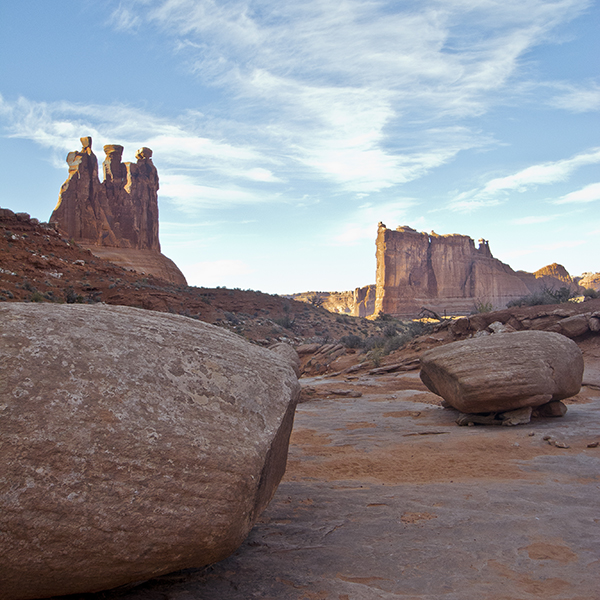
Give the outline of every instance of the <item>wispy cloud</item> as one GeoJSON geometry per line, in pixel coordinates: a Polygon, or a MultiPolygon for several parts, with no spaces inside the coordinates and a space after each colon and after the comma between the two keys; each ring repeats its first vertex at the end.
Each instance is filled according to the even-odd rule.
{"type": "Polygon", "coordinates": [[[554,204],[588,203],[600,200],[600,182],[590,184],[581,189],[569,193],[554,201],[554,204]]]}
{"type": "Polygon", "coordinates": [[[136,108],[117,105],[83,105],[65,102],[51,103],[35,102],[22,98],[12,103],[0,98],[0,112],[7,124],[8,136],[18,138],[29,139],[52,151],[56,166],[64,168],[64,154],[78,148],[78,138],[84,135],[91,135],[94,141],[93,147],[101,162],[103,158],[100,148],[109,143],[120,143],[125,147],[124,160],[134,160],[135,151],[142,146],[152,147],[155,162],[160,162],[160,195],[169,199],[184,212],[194,212],[202,208],[242,204],[251,204],[278,201],[278,194],[264,189],[264,184],[276,184],[283,181],[264,165],[274,166],[278,163],[250,145],[237,145],[190,132],[189,115],[182,115],[179,121],[158,117],[136,108]],[[223,186],[223,178],[230,182],[223,186]],[[256,185],[263,186],[261,190],[256,189],[256,185]]]}
{"type": "MultiPolygon", "coordinates": [[[[454,210],[467,210],[487,206],[493,206],[503,202],[508,192],[517,192],[521,193],[540,185],[547,185],[567,181],[576,170],[588,165],[600,163],[600,148],[594,148],[567,159],[533,165],[508,176],[492,179],[483,186],[457,195],[453,199],[449,207],[454,210]]],[[[565,200],[556,203],[564,203],[576,200],[565,200]]]]}
{"type": "Polygon", "coordinates": [[[274,196],[233,187],[212,187],[198,184],[196,178],[188,175],[172,174],[167,170],[166,175],[161,175],[160,188],[161,196],[168,198],[183,211],[187,213],[193,213],[205,208],[223,207],[224,205],[259,204],[275,200],[274,196]]]}
{"type": "MultiPolygon", "coordinates": [[[[406,133],[407,122],[441,122],[445,119],[468,118],[482,114],[498,100],[508,82],[518,74],[522,57],[529,49],[547,39],[557,24],[574,18],[589,6],[589,0],[508,0],[504,2],[467,0],[427,0],[408,9],[389,2],[366,2],[358,0],[307,0],[301,3],[237,0],[225,4],[207,0],[156,0],[144,8],[143,17],[172,35],[178,52],[196,75],[219,89],[232,91],[239,105],[268,116],[273,144],[285,146],[287,154],[347,191],[370,193],[410,181],[453,159],[456,153],[481,143],[474,131],[459,142],[425,153],[417,146],[392,151],[390,142],[406,133]]],[[[422,143],[427,144],[427,127],[422,128],[422,143]]]]}
{"type": "Polygon", "coordinates": [[[548,101],[549,105],[559,108],[578,113],[596,111],[600,110],[600,85],[593,82],[586,86],[580,85],[564,84],[556,87],[563,90],[563,93],[559,94],[548,101]]]}

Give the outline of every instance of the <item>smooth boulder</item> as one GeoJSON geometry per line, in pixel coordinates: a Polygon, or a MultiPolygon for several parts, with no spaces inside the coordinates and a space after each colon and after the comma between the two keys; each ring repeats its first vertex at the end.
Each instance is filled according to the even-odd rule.
{"type": "Polygon", "coordinates": [[[272,497],[285,470],[289,437],[300,386],[289,361],[266,349],[260,348],[225,330],[178,315],[156,313],[128,307],[8,303],[0,307],[0,457],[0,597],[4,600],[20,600],[103,590],[185,568],[202,566],[224,559],[239,546],[272,497]]]}
{"type": "Polygon", "coordinates": [[[582,354],[575,342],[560,334],[542,331],[521,331],[497,334],[451,343],[426,352],[421,357],[421,380],[433,392],[442,397],[453,407],[464,413],[505,412],[528,406],[534,407],[576,395],[581,387],[584,366],[582,354]]]}

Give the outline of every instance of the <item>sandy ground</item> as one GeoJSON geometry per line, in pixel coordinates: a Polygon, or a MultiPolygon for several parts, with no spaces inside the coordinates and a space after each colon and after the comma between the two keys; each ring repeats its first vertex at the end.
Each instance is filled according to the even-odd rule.
{"type": "Polygon", "coordinates": [[[386,599],[419,600],[525,600],[541,598],[560,600],[592,600],[600,598],[600,447],[588,448],[588,444],[600,440],[600,372],[596,343],[586,350],[586,379],[593,382],[568,404],[569,410],[565,418],[540,420],[516,427],[458,427],[454,422],[457,413],[439,406],[439,399],[424,388],[416,372],[371,376],[305,379],[302,384],[315,390],[310,400],[298,406],[287,471],[274,499],[241,548],[229,559],[203,570],[190,570],[156,579],[131,589],[97,594],[92,597],[155,600],[267,600],[363,600],[386,599]],[[570,447],[560,449],[542,438],[547,436],[570,447]],[[359,398],[339,395],[351,391],[363,393],[359,398]]]}

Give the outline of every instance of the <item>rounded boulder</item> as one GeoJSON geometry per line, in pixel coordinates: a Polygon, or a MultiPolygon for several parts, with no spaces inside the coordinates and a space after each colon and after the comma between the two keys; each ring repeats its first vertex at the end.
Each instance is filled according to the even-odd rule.
{"type": "Polygon", "coordinates": [[[0,587],[2,600],[20,600],[103,590],[185,568],[202,566],[224,559],[239,546],[272,497],[285,470],[289,437],[299,390],[298,380],[288,361],[225,330],[181,316],[107,305],[64,305],[8,303],[0,307],[0,456],[0,587]]]}
{"type": "Polygon", "coordinates": [[[433,392],[442,397],[455,408],[465,413],[505,412],[528,406],[533,407],[574,396],[580,391],[584,366],[582,354],[575,342],[560,334],[543,331],[520,331],[495,334],[452,343],[427,351],[421,357],[421,380],[433,392]]]}

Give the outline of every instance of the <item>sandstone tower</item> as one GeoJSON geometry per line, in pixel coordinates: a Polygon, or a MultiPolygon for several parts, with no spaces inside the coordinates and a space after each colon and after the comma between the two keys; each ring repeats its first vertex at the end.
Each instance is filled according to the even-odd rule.
{"type": "Polygon", "coordinates": [[[93,254],[139,272],[150,274],[180,285],[186,285],[185,277],[173,262],[160,252],[158,213],[158,196],[159,182],[157,170],[152,161],[152,151],[148,148],[141,148],[136,155],[137,163],[121,163],[123,147],[115,144],[103,146],[106,157],[103,164],[103,182],[99,180],[97,159],[92,150],[92,137],[82,137],[82,150],[68,153],[67,158],[70,173],[61,188],[58,203],[50,219],[73,240],[91,250],[93,254]]]}

